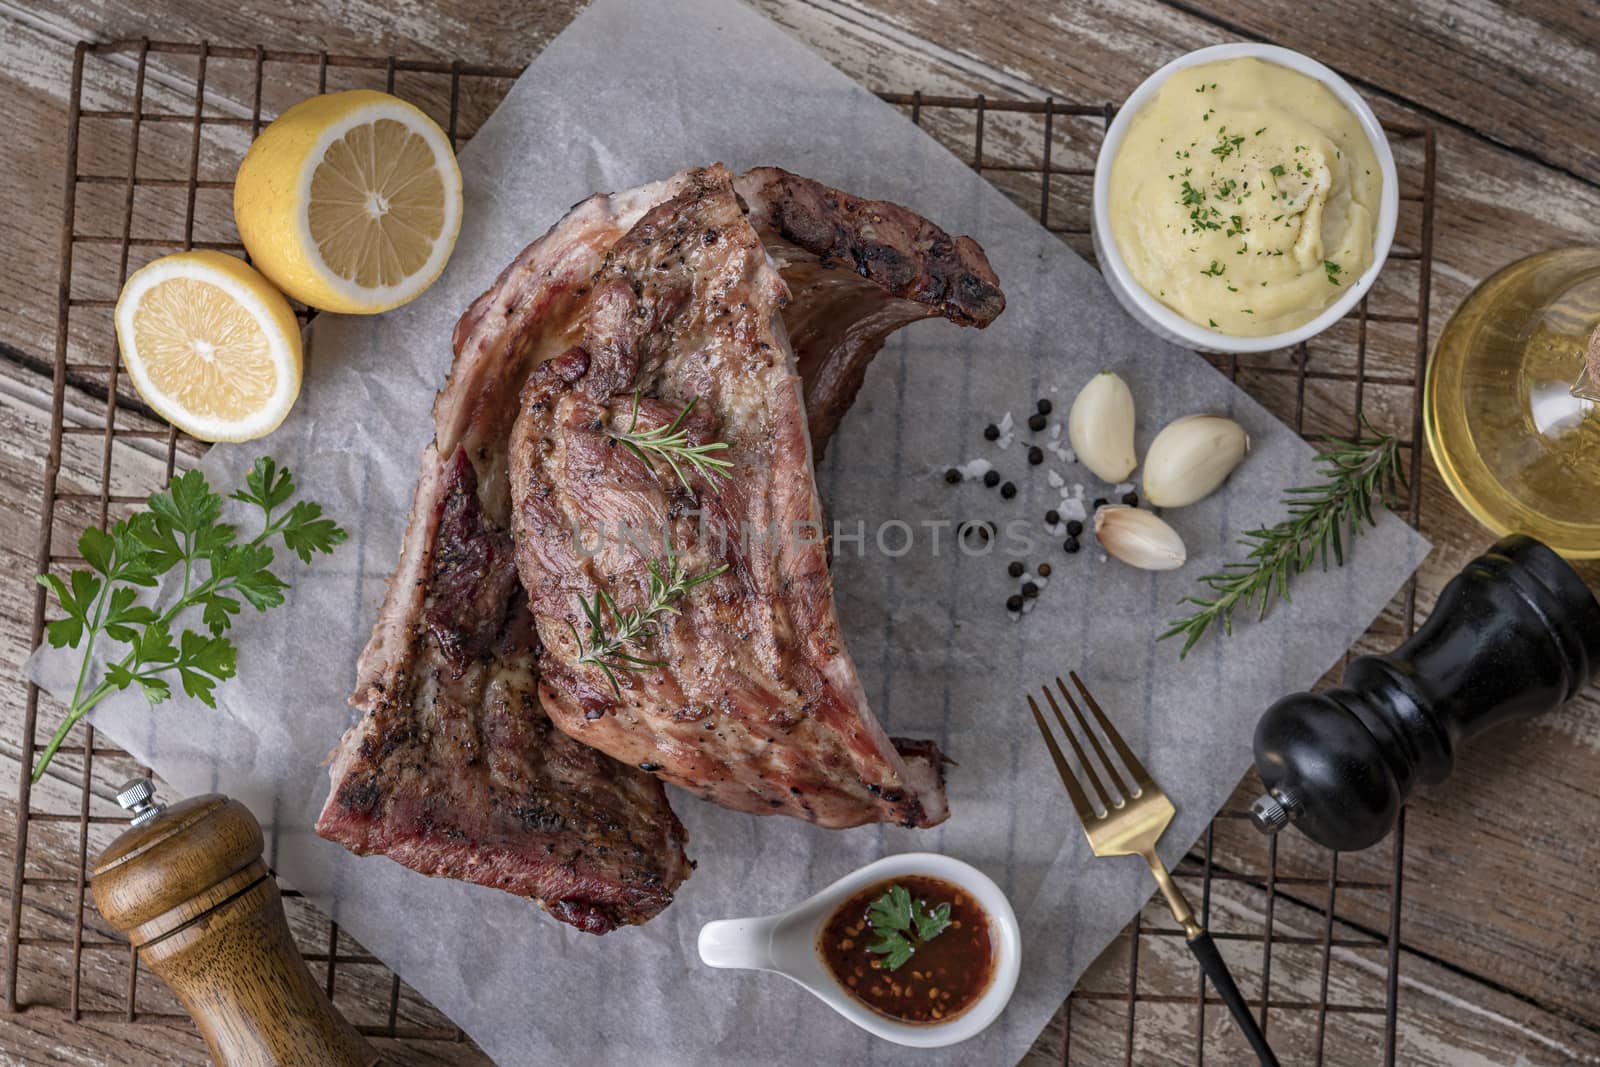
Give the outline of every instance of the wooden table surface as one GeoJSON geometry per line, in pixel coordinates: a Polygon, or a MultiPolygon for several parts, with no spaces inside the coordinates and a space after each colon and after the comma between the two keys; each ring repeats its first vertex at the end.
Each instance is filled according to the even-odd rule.
{"type": "MultiPolygon", "coordinates": [[[[997,0],[754,0],[755,6],[870,88],[1118,101],[1154,67],[1191,48],[1247,37],[1309,51],[1354,81],[1386,120],[1431,122],[1439,132],[1432,333],[1476,281],[1519,255],[1567,244],[1600,243],[1600,45],[1600,6],[1556,1],[1424,0],[1413,5],[1169,0],[1015,4],[997,0]]],[[[1410,1064],[1568,1064],[1600,1060],[1600,700],[1593,688],[1558,715],[1503,731],[1465,756],[1451,782],[1416,799],[1408,811],[1398,1061],[1410,1064]]],[[[0,76],[8,119],[0,210],[0,484],[10,505],[0,512],[0,637],[10,678],[0,689],[0,848],[11,852],[23,704],[20,665],[29,650],[40,482],[49,425],[64,134],[73,42],[146,37],[515,65],[528,63],[578,10],[578,2],[394,4],[384,0],[314,0],[291,5],[263,0],[36,0],[25,9],[0,0],[0,76]]],[[[15,1062],[203,1063],[204,1048],[186,1021],[67,1021],[67,951],[28,949],[19,976],[22,999],[45,1008],[0,1018],[0,1060],[15,1062]]],[[[1279,934],[1304,934],[1307,945],[1281,945],[1271,961],[1274,996],[1318,996],[1324,927],[1322,891],[1217,882],[1213,925],[1249,924],[1272,912],[1279,934]]],[[[1492,539],[1448,496],[1429,460],[1424,462],[1423,529],[1437,547],[1421,572],[1419,605],[1428,606],[1445,580],[1492,539]]],[[[1126,1002],[1085,999],[1047,1029],[1027,1062],[1101,1063],[1120,1049],[1129,1024],[1126,1002]]],[[[1131,944],[1138,943],[1141,988],[1170,974],[1174,993],[1193,995],[1193,971],[1175,940],[1121,937],[1090,972],[1081,989],[1125,989],[1131,944]]],[[[1142,1003],[1133,1030],[1138,1064],[1198,1063],[1188,1008],[1142,1003]]],[[[69,877],[82,851],[102,847],[114,828],[97,826],[84,843],[75,824],[34,822],[28,873],[69,877]]],[[[391,981],[379,966],[357,963],[339,967],[339,1002],[360,1022],[384,1022],[391,1009],[391,981]]],[[[1383,959],[1339,949],[1327,980],[1332,1001],[1382,1002],[1383,959]]],[[[126,953],[86,953],[79,992],[86,1008],[117,1009],[127,991],[126,953]]],[[[1328,1022],[1327,1063],[1378,1063],[1380,1025],[1351,1016],[1328,1022]]],[[[24,930],[70,931],[75,890],[64,883],[58,895],[32,890],[25,899],[24,930]]],[[[1386,894],[1347,893],[1338,898],[1334,937],[1386,927],[1386,894]]],[[[381,1042],[397,1063],[481,1063],[470,1043],[381,1042]]],[[[34,794],[35,808],[77,811],[80,763],[61,759],[34,794]]],[[[1262,845],[1250,832],[1221,827],[1211,842],[1217,862],[1256,870],[1262,845]]],[[[1326,858],[1287,836],[1279,848],[1279,870],[1325,878],[1326,858]]],[[[1206,1017],[1207,1062],[1241,1062],[1221,1011],[1206,1017]]],[[[129,767],[104,759],[93,766],[94,811],[115,811],[108,798],[129,767]]],[[[443,1025],[434,1010],[403,988],[393,1012],[400,1027],[443,1025]]],[[[99,444],[66,454],[64,478],[97,484],[99,444]]],[[[329,950],[327,925],[303,907],[291,914],[302,944],[329,950]]],[[[182,84],[187,66],[152,56],[152,92],[182,84]]],[[[177,1010],[146,971],[140,983],[140,1013],[177,1010]]],[[[1340,874],[1386,867],[1381,850],[1341,858],[1340,874]]],[[[1233,957],[1246,992],[1258,989],[1263,959],[1233,957]]],[[[1309,1024],[1284,1011],[1272,1025],[1291,1038],[1309,1024]]],[[[103,401],[73,387],[67,405],[97,411],[103,401]]],[[[90,937],[106,933],[91,915],[90,937]]]]}

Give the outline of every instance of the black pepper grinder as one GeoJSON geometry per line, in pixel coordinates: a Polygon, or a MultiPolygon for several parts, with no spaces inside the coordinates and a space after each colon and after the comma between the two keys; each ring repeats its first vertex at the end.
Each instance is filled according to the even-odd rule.
{"type": "Polygon", "coordinates": [[[1271,834],[1291,822],[1315,842],[1339,851],[1362,850],[1382,840],[1394,826],[1401,806],[1417,783],[1437,784],[1449,776],[1460,744],[1496,724],[1558,709],[1600,673],[1600,605],[1579,575],[1557,554],[1531,537],[1514,534],[1499,541],[1446,585],[1429,619],[1409,640],[1388,655],[1356,657],[1346,668],[1340,688],[1288,696],[1267,709],[1253,737],[1256,766],[1268,790],[1251,808],[1256,827],[1271,834]]]}

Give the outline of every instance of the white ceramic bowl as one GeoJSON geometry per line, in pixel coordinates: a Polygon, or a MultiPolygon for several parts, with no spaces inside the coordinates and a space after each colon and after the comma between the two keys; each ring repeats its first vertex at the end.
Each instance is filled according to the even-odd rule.
{"type": "Polygon", "coordinates": [[[1020,972],[1020,932],[1012,906],[997,885],[979,870],[959,860],[933,853],[907,853],[887,857],[854,871],[784,913],[771,916],[714,921],[703,926],[697,944],[702,961],[711,967],[752,969],[776,972],[794,981],[851,1022],[877,1036],[902,1045],[925,1048],[948,1046],[977,1035],[999,1016],[1010,999],[1020,972]],[[990,985],[974,1004],[950,1021],[928,1024],[904,1024],[873,1011],[845,991],[827,970],[817,948],[822,929],[839,905],[860,890],[879,882],[910,875],[933,877],[966,889],[989,916],[991,941],[996,955],[990,985]]]}
{"type": "Polygon", "coordinates": [[[1326,66],[1296,51],[1264,44],[1238,43],[1206,47],[1179,57],[1154,72],[1128,97],[1107,130],[1096,164],[1093,191],[1092,240],[1103,276],[1119,302],[1140,324],[1166,340],[1206,352],[1253,353],[1289,347],[1318,334],[1346,315],[1369,289],[1385,262],[1393,239],[1398,214],[1399,192],[1393,157],[1386,136],[1371,109],[1343,78],[1326,66]],[[1172,73],[1183,68],[1224,60],[1252,57],[1282,65],[1322,82],[1354,114],[1373,147],[1380,167],[1382,186],[1376,224],[1373,262],[1357,281],[1318,316],[1293,330],[1259,337],[1236,337],[1194,324],[1147,292],[1132,276],[1112,238],[1108,207],[1111,168],[1129,125],[1172,73]]]}

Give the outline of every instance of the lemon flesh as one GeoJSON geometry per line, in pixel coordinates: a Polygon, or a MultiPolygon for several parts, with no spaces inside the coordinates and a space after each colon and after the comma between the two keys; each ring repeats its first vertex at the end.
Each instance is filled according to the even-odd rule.
{"type": "Polygon", "coordinates": [[[235,219],[245,246],[260,270],[289,296],[312,307],[343,313],[376,313],[412,300],[437,278],[453,248],[461,218],[461,178],[447,138],[435,123],[415,107],[387,94],[365,89],[315,96],[289,109],[258,136],[240,167],[234,190],[235,219]]]}
{"type": "Polygon", "coordinates": [[[301,334],[290,305],[266,279],[242,261],[217,251],[198,251],[162,257],[140,269],[126,282],[114,313],[122,361],[136,390],[157,413],[184,432],[205,441],[242,441],[260,437],[276,428],[291,409],[300,387],[302,364],[301,334]]]}

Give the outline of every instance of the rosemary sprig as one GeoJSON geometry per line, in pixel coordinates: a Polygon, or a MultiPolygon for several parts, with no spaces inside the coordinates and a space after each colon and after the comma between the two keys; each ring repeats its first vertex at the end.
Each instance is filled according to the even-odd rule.
{"type": "Polygon", "coordinates": [[[730,447],[726,442],[711,442],[701,445],[691,445],[686,431],[680,427],[698,400],[698,396],[693,397],[670,424],[645,431],[637,431],[640,395],[636,390],[633,400],[632,418],[628,430],[612,436],[653,471],[652,454],[666,462],[685,489],[692,489],[680,464],[687,464],[709,481],[714,481],[732,468],[732,462],[710,455],[730,447]]]}
{"type": "Polygon", "coordinates": [[[1196,605],[1200,610],[1173,622],[1159,639],[1185,635],[1180,658],[1186,655],[1214,623],[1220,622],[1225,633],[1231,634],[1233,611],[1240,605],[1257,604],[1257,620],[1264,618],[1275,598],[1290,599],[1289,581],[1319,560],[1326,571],[1330,553],[1337,565],[1344,565],[1342,531],[1348,528],[1354,536],[1376,522],[1372,509],[1375,497],[1392,507],[1406,486],[1397,437],[1378,433],[1363,419],[1362,424],[1374,436],[1352,440],[1336,440],[1320,458],[1320,472],[1327,480],[1321,485],[1288,489],[1284,503],[1290,515],[1278,524],[1246,532],[1239,543],[1249,549],[1247,560],[1226,564],[1223,571],[1199,579],[1216,596],[1190,595],[1179,602],[1196,605]]]}
{"type": "Polygon", "coordinates": [[[710,581],[729,569],[726,564],[710,571],[691,577],[681,574],[676,560],[669,556],[665,574],[657,561],[648,562],[649,586],[645,605],[628,611],[621,610],[606,590],[598,589],[592,601],[580,597],[580,604],[589,623],[589,632],[586,639],[572,623],[568,623],[580,653],[577,663],[597,666],[603,671],[615,694],[621,697],[614,671],[633,671],[665,665],[664,661],[647,659],[622,650],[624,646],[654,636],[659,630],[659,616],[679,614],[673,603],[693,588],[710,581]],[[607,632],[605,619],[608,614],[616,628],[607,632]]]}

